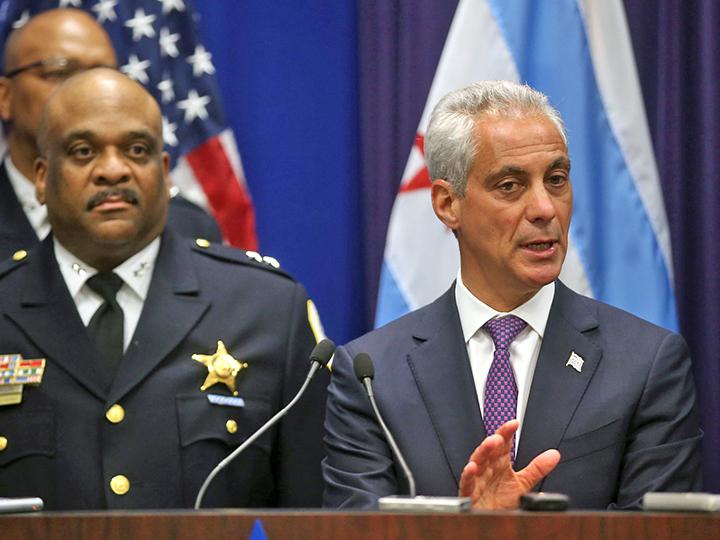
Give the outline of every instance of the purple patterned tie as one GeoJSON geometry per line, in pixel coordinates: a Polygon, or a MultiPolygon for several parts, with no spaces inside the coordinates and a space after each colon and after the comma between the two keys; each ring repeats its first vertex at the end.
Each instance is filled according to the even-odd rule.
{"type": "MultiPolygon", "coordinates": [[[[517,388],[510,360],[509,346],[516,337],[527,325],[525,321],[513,315],[508,316],[489,320],[483,327],[488,333],[494,342],[495,348],[493,359],[488,375],[485,388],[484,407],[484,423],[486,435],[492,435],[504,423],[517,417],[517,388]]],[[[514,438],[511,453],[513,460],[515,453],[514,438]]]]}

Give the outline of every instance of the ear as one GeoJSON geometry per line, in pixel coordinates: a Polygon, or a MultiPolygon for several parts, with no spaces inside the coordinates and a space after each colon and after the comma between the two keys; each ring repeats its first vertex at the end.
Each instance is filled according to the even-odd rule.
{"type": "Polygon", "coordinates": [[[12,120],[11,113],[11,105],[12,91],[10,79],[0,76],[0,118],[6,122],[12,120]]]}
{"type": "Polygon", "coordinates": [[[431,197],[433,210],[438,218],[445,226],[454,231],[459,228],[460,207],[459,202],[459,198],[448,181],[441,179],[433,181],[431,188],[431,197]]]}
{"type": "Polygon", "coordinates": [[[170,176],[170,157],[168,152],[162,151],[162,170],[164,182],[169,195],[172,184],[170,176]]]}
{"type": "Polygon", "coordinates": [[[39,157],[34,161],[36,197],[41,204],[45,204],[45,198],[47,174],[47,160],[43,157],[39,157]]]}

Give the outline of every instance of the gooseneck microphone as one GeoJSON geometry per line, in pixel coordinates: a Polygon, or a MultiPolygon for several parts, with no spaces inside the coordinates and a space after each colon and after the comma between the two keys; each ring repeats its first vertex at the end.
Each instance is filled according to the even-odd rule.
{"type": "Polygon", "coordinates": [[[358,353],[353,360],[353,366],[355,375],[364,387],[367,394],[376,418],[393,453],[408,483],[408,491],[411,498],[416,497],[416,490],[414,477],[390,431],[383,420],[375,399],[372,387],[372,380],[374,376],[374,367],[370,356],[366,353],[358,353]]]}
{"type": "Polygon", "coordinates": [[[381,497],[377,500],[379,510],[407,512],[431,512],[454,513],[467,512],[471,510],[471,498],[463,497],[431,496],[416,496],[415,479],[391,433],[383,420],[376,402],[372,386],[372,380],[374,376],[374,369],[372,361],[367,353],[358,353],[353,360],[353,366],[355,375],[366,391],[374,413],[395,458],[408,482],[409,496],[400,496],[394,495],[381,497]]]}
{"type": "Polygon", "coordinates": [[[209,486],[213,479],[251,444],[289,412],[289,411],[298,401],[303,394],[318,369],[327,365],[334,353],[336,346],[330,339],[323,339],[315,346],[310,355],[311,366],[303,384],[292,400],[246,440],[218,464],[210,473],[206,478],[201,487],[196,498],[194,509],[196,510],[201,508],[202,501],[209,486]]]}

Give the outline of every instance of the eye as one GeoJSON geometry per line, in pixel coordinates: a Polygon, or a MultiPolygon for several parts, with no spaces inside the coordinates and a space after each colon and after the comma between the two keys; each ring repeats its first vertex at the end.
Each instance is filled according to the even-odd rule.
{"type": "Polygon", "coordinates": [[[149,152],[149,148],[145,144],[141,143],[133,143],[128,147],[127,152],[130,157],[135,158],[143,158],[148,156],[149,152]]]}
{"type": "Polygon", "coordinates": [[[513,193],[518,190],[519,190],[521,186],[520,182],[514,179],[507,179],[500,182],[495,188],[504,193],[513,193]]]}
{"type": "Polygon", "coordinates": [[[90,145],[86,144],[79,144],[81,145],[76,145],[70,148],[69,154],[72,157],[79,160],[86,160],[94,156],[94,149],[90,145]]]}
{"type": "Polygon", "coordinates": [[[569,180],[567,175],[563,173],[564,174],[554,174],[549,177],[548,182],[551,186],[556,187],[561,187],[565,185],[569,180]]]}
{"type": "Polygon", "coordinates": [[[74,73],[67,69],[54,69],[52,70],[44,71],[40,74],[43,79],[52,82],[61,82],[70,77],[74,73]]]}

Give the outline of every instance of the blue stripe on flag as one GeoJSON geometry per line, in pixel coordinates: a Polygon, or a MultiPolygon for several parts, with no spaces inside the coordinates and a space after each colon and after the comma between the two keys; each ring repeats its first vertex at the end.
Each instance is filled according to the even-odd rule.
{"type": "Polygon", "coordinates": [[[406,301],[397,284],[395,277],[385,261],[383,261],[380,278],[378,301],[376,312],[375,323],[376,328],[381,326],[409,312],[410,309],[406,301]]]}
{"type": "Polygon", "coordinates": [[[669,277],[657,239],[617,140],[611,130],[594,74],[591,55],[580,12],[574,0],[556,0],[550,3],[531,0],[488,0],[515,60],[522,80],[548,95],[565,120],[568,132],[574,193],[574,210],[571,232],[595,297],[632,312],[655,323],[674,330],[678,328],[675,301],[669,277]]]}

